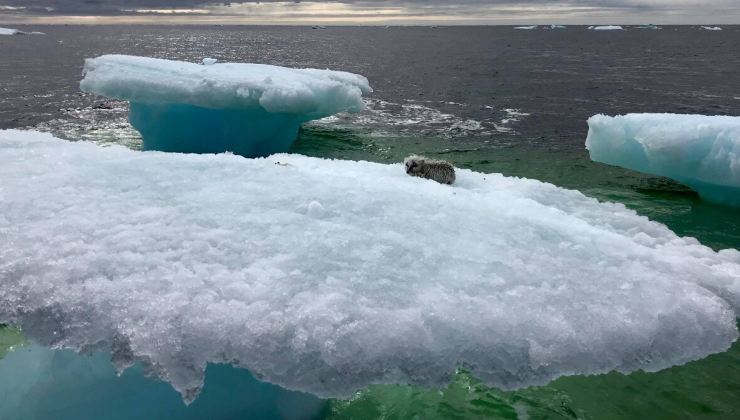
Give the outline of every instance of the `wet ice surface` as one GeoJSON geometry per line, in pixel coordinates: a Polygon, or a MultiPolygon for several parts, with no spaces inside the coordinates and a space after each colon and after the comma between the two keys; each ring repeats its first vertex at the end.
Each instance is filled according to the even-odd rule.
{"type": "Polygon", "coordinates": [[[138,361],[191,400],[198,395],[207,363],[227,363],[246,368],[268,382],[322,396],[345,396],[372,383],[409,383],[432,387],[444,386],[460,365],[493,386],[509,389],[544,383],[563,375],[660,370],[727,349],[737,336],[735,315],[740,305],[740,253],[733,249],[716,252],[614,203],[600,203],[581,194],[532,180],[460,170],[454,188],[407,176],[400,165],[320,159],[278,154],[267,159],[246,159],[231,155],[191,155],[133,151],[120,147],[103,148],[86,142],[66,142],[38,132],[0,131],[1,230],[8,240],[0,244],[0,321],[20,326],[31,339],[60,348],[108,350],[119,370],[138,361]]]}

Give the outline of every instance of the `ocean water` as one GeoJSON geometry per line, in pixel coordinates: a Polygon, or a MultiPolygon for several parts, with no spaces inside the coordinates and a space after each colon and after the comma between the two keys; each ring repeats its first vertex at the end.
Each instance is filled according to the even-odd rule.
{"type": "MultiPolygon", "coordinates": [[[[559,31],[515,31],[509,27],[371,28],[340,27],[318,30],[302,27],[74,27],[52,26],[41,29],[47,37],[0,37],[0,68],[0,128],[31,128],[49,131],[61,137],[140,148],[140,138],[127,122],[127,104],[78,92],[82,59],[112,52],[194,61],[210,56],[222,60],[345,70],[367,75],[375,91],[366,101],[367,109],[358,115],[340,115],[304,125],[291,152],[314,156],[396,163],[412,152],[449,160],[459,167],[537,179],[580,191],[601,200],[621,202],[641,214],[665,224],[680,235],[692,236],[714,249],[740,248],[740,209],[705,203],[690,189],[669,180],[591,162],[584,147],[589,115],[655,111],[740,116],[740,54],[740,27],[727,27],[721,32],[698,31],[696,27],[667,27],[663,29],[593,32],[579,26],[559,31]]],[[[465,372],[459,372],[447,389],[430,390],[400,385],[376,385],[360,391],[350,400],[309,401],[306,417],[329,418],[733,418],[740,416],[740,345],[736,344],[727,352],[657,373],[560,378],[547,386],[509,392],[487,388],[465,372]]],[[[237,401],[209,404],[209,378],[228,376],[238,391],[247,393],[255,380],[248,373],[221,366],[209,370],[201,403],[185,408],[172,390],[156,388],[164,403],[178,408],[168,413],[175,417],[207,412],[218,418],[249,417],[249,411],[237,401]],[[218,406],[232,410],[218,413],[218,406]]],[[[155,388],[157,381],[142,378],[117,383],[111,370],[108,385],[122,393],[155,388]]],[[[0,357],[23,336],[8,328],[0,329],[0,357]]],[[[263,416],[287,417],[285,413],[264,408],[263,416]]],[[[83,356],[61,354],[57,357],[70,363],[83,356]]]]}

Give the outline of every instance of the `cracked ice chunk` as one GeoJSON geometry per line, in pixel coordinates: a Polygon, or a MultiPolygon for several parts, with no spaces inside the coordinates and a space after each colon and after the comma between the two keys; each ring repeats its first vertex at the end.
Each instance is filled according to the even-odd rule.
{"type": "Polygon", "coordinates": [[[295,139],[300,125],[304,122],[325,117],[342,111],[357,112],[363,108],[362,95],[372,91],[365,77],[351,73],[314,69],[295,69],[258,64],[203,62],[208,65],[141,57],[117,55],[106,55],[85,60],[84,78],[79,85],[83,91],[130,101],[130,122],[142,135],[144,149],[177,152],[213,153],[229,151],[249,157],[261,156],[287,151],[295,139]]]}
{"type": "Polygon", "coordinates": [[[591,116],[588,121],[589,129],[586,145],[592,160],[651,174],[669,177],[694,189],[706,200],[740,207],[740,117],[669,114],[628,114],[614,117],[602,115],[591,116]]]}
{"type": "Polygon", "coordinates": [[[86,142],[65,142],[43,133],[0,130],[0,276],[0,321],[21,327],[28,338],[61,348],[111,350],[119,368],[138,360],[190,399],[198,394],[207,362],[232,364],[246,368],[264,381],[322,396],[345,396],[371,383],[407,383],[442,387],[461,364],[488,384],[508,389],[543,383],[562,375],[661,369],[726,350],[738,335],[735,320],[740,304],[740,253],[732,249],[717,252],[615,203],[601,203],[578,192],[531,180],[458,170],[455,188],[406,175],[401,164],[392,165],[281,155],[263,159],[243,159],[229,154],[193,155],[136,152],[120,147],[103,148],[86,142]]]}

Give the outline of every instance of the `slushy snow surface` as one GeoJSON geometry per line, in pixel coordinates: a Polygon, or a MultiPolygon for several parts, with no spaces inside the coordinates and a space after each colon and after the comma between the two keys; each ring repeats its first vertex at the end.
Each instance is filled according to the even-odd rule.
{"type": "Polygon", "coordinates": [[[643,369],[653,371],[726,350],[738,335],[735,320],[740,304],[740,253],[734,250],[715,251],[614,203],[601,203],[578,192],[535,181],[459,169],[455,188],[404,174],[404,166],[281,155],[251,160],[228,154],[207,155],[136,152],[117,146],[103,148],[86,142],[67,142],[39,132],[0,131],[0,276],[0,321],[20,326],[32,340],[59,348],[109,350],[118,369],[138,361],[190,399],[198,394],[207,362],[223,362],[246,368],[265,381],[322,396],[345,396],[371,383],[407,383],[443,387],[457,367],[464,366],[490,385],[508,389],[546,383],[557,376],[643,369]]]}
{"type": "Polygon", "coordinates": [[[629,114],[613,117],[598,114],[588,120],[589,129],[586,145],[592,160],[651,174],[669,177],[691,187],[707,200],[724,204],[740,206],[740,117],[669,114],[629,114]]]}
{"type": "Polygon", "coordinates": [[[202,62],[207,65],[142,57],[118,55],[106,55],[85,60],[84,78],[79,85],[83,91],[130,101],[130,122],[142,134],[144,149],[177,152],[213,153],[229,151],[249,157],[261,156],[287,151],[295,139],[300,125],[305,122],[326,117],[342,111],[357,112],[363,109],[362,95],[372,92],[366,77],[346,72],[314,69],[296,69],[259,64],[233,63],[220,63],[207,59],[202,62]]]}

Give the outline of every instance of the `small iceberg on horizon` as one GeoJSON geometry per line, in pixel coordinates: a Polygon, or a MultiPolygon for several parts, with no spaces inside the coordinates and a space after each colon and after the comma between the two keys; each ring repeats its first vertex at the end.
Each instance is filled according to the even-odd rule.
{"type": "Polygon", "coordinates": [[[729,248],[718,252],[618,204],[605,202],[541,181],[459,169],[454,187],[406,175],[403,165],[314,158],[284,154],[249,160],[229,154],[203,155],[132,151],[121,146],[101,147],[85,141],[68,142],[40,132],[0,130],[0,234],[0,322],[19,327],[30,341],[57,349],[108,351],[118,372],[139,363],[147,372],[171,384],[189,402],[199,395],[207,365],[222,362],[251,371],[259,380],[322,397],[346,397],[370,384],[397,383],[443,388],[460,366],[492,387],[518,389],[568,375],[659,370],[724,351],[738,338],[736,318],[740,310],[740,252],[729,248]]]}
{"type": "Polygon", "coordinates": [[[585,145],[592,160],[641,172],[671,178],[692,188],[704,199],[717,203],[740,207],[740,117],[672,114],[645,114],[619,115],[615,117],[596,115],[588,119],[589,130],[585,145]]]}
{"type": "Polygon", "coordinates": [[[603,31],[610,30],[621,30],[625,29],[621,26],[617,25],[604,25],[600,26],[589,26],[588,29],[591,30],[603,31]]]}
{"type": "Polygon", "coordinates": [[[532,30],[537,29],[537,27],[536,25],[532,25],[530,26],[520,26],[514,27],[514,29],[519,30],[532,30]]]}
{"type": "Polygon", "coordinates": [[[645,25],[641,25],[636,27],[636,29],[643,29],[658,30],[662,29],[662,28],[653,24],[647,24],[645,25]]]}
{"type": "Polygon", "coordinates": [[[550,29],[567,29],[567,26],[563,25],[559,25],[553,24],[551,26],[550,24],[550,29]]]}
{"type": "Polygon", "coordinates": [[[30,32],[27,32],[16,29],[8,28],[4,28],[0,27],[0,35],[45,35],[45,33],[41,32],[34,31],[30,32]]]}
{"type": "Polygon", "coordinates": [[[720,27],[718,26],[701,26],[700,28],[704,30],[711,31],[720,31],[724,30],[720,27]]]}
{"type": "Polygon", "coordinates": [[[338,71],[314,69],[295,69],[261,64],[223,63],[207,58],[200,64],[143,57],[119,55],[105,55],[95,58],[86,59],[80,87],[82,91],[117,99],[126,100],[130,103],[129,122],[141,133],[144,150],[192,153],[218,153],[227,151],[247,157],[258,157],[287,151],[294,141],[302,123],[326,117],[343,111],[358,112],[364,108],[362,96],[372,91],[367,79],[357,74],[338,71]]]}

